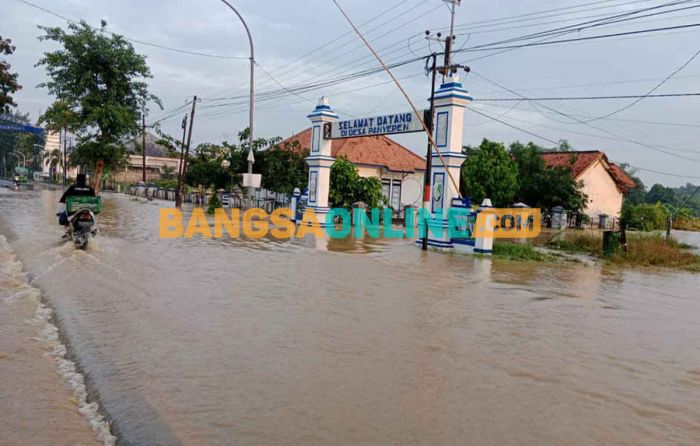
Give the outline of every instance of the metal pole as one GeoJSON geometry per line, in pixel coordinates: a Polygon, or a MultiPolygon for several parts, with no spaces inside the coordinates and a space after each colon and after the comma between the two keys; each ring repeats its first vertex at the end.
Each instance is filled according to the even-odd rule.
{"type": "MultiPolygon", "coordinates": [[[[430,213],[431,187],[432,148],[430,140],[429,141],[427,147],[425,175],[424,178],[423,208],[430,213]]],[[[434,52],[432,56],[432,83],[430,100],[429,117],[427,125],[430,132],[432,133],[434,128],[434,102],[436,78],[437,66],[437,56],[434,52]]],[[[422,250],[427,252],[428,246],[428,229],[429,221],[425,221],[425,234],[422,240],[422,250]]]]}
{"type": "Polygon", "coordinates": [[[456,7],[460,2],[460,0],[442,0],[451,3],[451,19],[450,32],[449,36],[445,39],[445,45],[444,66],[442,72],[442,79],[444,83],[446,78],[450,73],[451,59],[451,55],[452,47],[454,43],[454,35],[455,19],[456,7]]]}
{"type": "Polygon", "coordinates": [[[185,115],[182,121],[181,126],[183,130],[182,140],[182,144],[180,158],[180,163],[178,169],[178,178],[176,194],[176,207],[181,207],[182,201],[182,186],[184,179],[183,180],[184,161],[185,149],[187,126],[187,115],[185,115]]]}
{"type": "Polygon", "coordinates": [[[146,181],[146,130],[145,115],[145,111],[142,114],[142,180],[145,185],[146,181]]]}
{"type": "Polygon", "coordinates": [[[67,130],[68,129],[64,128],[63,155],[63,163],[62,170],[63,176],[62,180],[64,190],[66,187],[66,174],[67,152],[67,130]]]}
{"type": "MultiPolygon", "coordinates": [[[[254,160],[253,153],[253,131],[254,109],[254,69],[255,63],[253,39],[249,27],[239,12],[226,0],[220,0],[226,5],[236,14],[241,21],[244,27],[248,37],[250,46],[250,87],[249,110],[249,136],[248,171],[249,177],[252,172],[254,160]]],[[[249,207],[252,203],[252,197],[253,189],[251,185],[247,189],[247,199],[249,203],[249,207]]]]}
{"type": "Polygon", "coordinates": [[[187,172],[187,168],[189,160],[190,147],[193,127],[195,114],[195,110],[197,101],[197,97],[196,94],[193,98],[192,107],[190,116],[190,120],[185,151],[184,162],[182,174],[182,178],[181,187],[182,187],[181,194],[184,189],[184,185],[187,172]]]}

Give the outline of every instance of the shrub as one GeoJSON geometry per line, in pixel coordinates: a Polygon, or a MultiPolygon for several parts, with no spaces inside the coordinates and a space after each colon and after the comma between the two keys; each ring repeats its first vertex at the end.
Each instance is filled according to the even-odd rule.
{"type": "Polygon", "coordinates": [[[633,205],[625,204],[622,209],[621,218],[621,223],[630,229],[636,229],[644,231],[662,230],[666,227],[668,215],[668,211],[659,203],[654,204],[645,204],[633,205]]]}

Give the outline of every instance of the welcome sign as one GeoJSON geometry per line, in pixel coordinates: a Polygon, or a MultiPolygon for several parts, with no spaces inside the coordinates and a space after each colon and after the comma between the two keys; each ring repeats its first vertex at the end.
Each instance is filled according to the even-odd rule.
{"type": "Polygon", "coordinates": [[[342,121],[332,122],[330,128],[330,136],[325,137],[332,139],[392,134],[408,133],[424,131],[420,118],[414,112],[406,112],[404,113],[390,114],[364,118],[358,118],[342,121]]]}

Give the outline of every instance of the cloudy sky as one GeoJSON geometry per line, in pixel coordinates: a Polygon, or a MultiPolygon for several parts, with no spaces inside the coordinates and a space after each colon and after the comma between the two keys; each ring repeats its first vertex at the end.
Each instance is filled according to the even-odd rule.
{"type": "MultiPolygon", "coordinates": [[[[632,104],[634,99],[593,100],[521,101],[522,97],[533,98],[645,95],[677,70],[653,94],[700,93],[700,57],[692,58],[700,49],[700,26],[571,42],[548,44],[552,41],[700,23],[700,0],[550,0],[544,3],[520,0],[464,1],[456,13],[456,62],[468,64],[474,72],[462,79],[475,98],[472,108],[490,117],[468,111],[465,121],[465,144],[478,144],[483,137],[504,142],[531,141],[547,146],[565,138],[578,150],[603,149],[613,161],[632,164],[647,184],[683,185],[687,182],[700,183],[700,148],[698,144],[700,97],[647,98],[620,112],[605,116],[632,104]],[[653,7],[657,8],[624,17],[632,20],[514,43],[549,43],[528,47],[479,50],[474,47],[653,7]],[[478,101],[479,99],[519,99],[511,102],[478,101]]],[[[33,66],[51,44],[37,41],[38,25],[65,26],[67,21],[51,13],[97,26],[104,18],[109,30],[131,39],[137,51],[146,56],[152,71],[151,90],[163,100],[164,110],[153,107],[149,120],[160,120],[164,130],[178,136],[187,101],[195,94],[200,97],[193,139],[198,143],[231,140],[247,125],[248,43],[239,20],[218,0],[30,0],[0,0],[0,35],[11,38],[18,50],[8,59],[24,87],[15,97],[20,109],[35,118],[53,101],[37,84],[46,79],[43,68],[33,66]],[[197,55],[159,48],[142,42],[206,55],[197,55]]],[[[330,0],[231,0],[249,22],[256,48],[258,97],[255,125],[256,136],[288,136],[307,127],[306,115],[321,95],[326,95],[342,118],[405,111],[409,106],[383,72],[350,80],[341,78],[378,67],[330,0]],[[289,90],[308,86],[292,95],[289,90]]],[[[416,59],[442,49],[424,39],[424,30],[447,31],[451,12],[442,0],[342,0],[342,4],[388,63],[416,59]]],[[[422,59],[395,69],[417,106],[425,108],[430,87],[422,59]]],[[[418,154],[425,154],[426,137],[416,134],[396,138],[418,154]]]]}

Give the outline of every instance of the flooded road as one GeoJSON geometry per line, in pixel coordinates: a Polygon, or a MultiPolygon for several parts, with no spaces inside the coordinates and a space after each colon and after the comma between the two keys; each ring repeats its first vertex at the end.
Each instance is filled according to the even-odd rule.
{"type": "Polygon", "coordinates": [[[105,195],[105,211],[99,217],[101,233],[86,253],[61,243],[54,216],[58,192],[39,191],[18,193],[0,192],[0,227],[29,277],[55,312],[66,343],[81,365],[91,396],[110,418],[120,445],[472,445],[697,445],[700,433],[700,275],[656,270],[625,270],[575,264],[518,263],[465,256],[423,253],[405,241],[330,241],[328,253],[316,250],[304,243],[268,240],[158,240],[158,208],[171,203],[141,203],[122,195],[105,195]]]}

